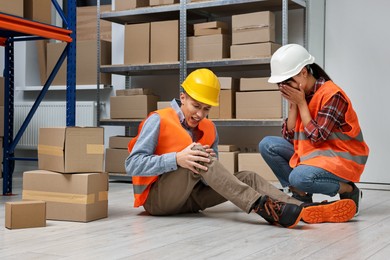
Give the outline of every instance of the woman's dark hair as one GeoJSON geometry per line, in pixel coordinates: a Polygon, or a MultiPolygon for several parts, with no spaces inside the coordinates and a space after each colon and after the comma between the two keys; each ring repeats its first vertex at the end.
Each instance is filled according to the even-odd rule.
{"type": "Polygon", "coordinates": [[[331,80],[331,79],[328,75],[318,64],[314,63],[312,64],[306,66],[306,67],[309,72],[317,79],[321,77],[325,79],[325,81],[331,80]]]}

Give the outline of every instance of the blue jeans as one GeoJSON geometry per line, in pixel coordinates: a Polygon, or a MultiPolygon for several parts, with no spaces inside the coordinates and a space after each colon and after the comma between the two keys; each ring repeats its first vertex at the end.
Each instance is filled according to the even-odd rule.
{"type": "Polygon", "coordinates": [[[307,165],[300,165],[294,168],[289,167],[289,161],[294,153],[294,149],[293,145],[282,137],[272,136],[266,136],[259,144],[259,150],[263,158],[272,170],[280,182],[283,187],[290,186],[294,187],[299,190],[310,194],[319,193],[334,197],[338,192],[340,188],[340,182],[349,182],[321,168],[307,165]]]}

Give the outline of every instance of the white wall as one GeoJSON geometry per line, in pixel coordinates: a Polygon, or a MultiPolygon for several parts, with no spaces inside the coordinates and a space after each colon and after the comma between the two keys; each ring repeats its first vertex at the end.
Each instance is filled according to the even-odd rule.
{"type": "Polygon", "coordinates": [[[388,78],[390,71],[389,59],[390,55],[389,43],[390,39],[389,29],[390,21],[390,1],[386,0],[369,1],[365,0],[326,0],[325,59],[325,68],[331,77],[349,96],[358,115],[365,139],[370,149],[370,154],[366,168],[361,180],[363,182],[390,183],[390,177],[388,167],[390,140],[388,132],[390,128],[389,111],[390,86],[388,78]]]}

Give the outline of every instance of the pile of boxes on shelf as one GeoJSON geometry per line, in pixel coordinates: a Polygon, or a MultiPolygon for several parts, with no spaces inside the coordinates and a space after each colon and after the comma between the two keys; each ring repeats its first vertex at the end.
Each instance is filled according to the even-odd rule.
{"type": "MultiPolygon", "coordinates": [[[[97,36],[96,15],[97,11],[96,6],[90,6],[86,7],[77,7],[77,13],[76,38],[77,42],[76,55],[76,84],[81,85],[96,85],[97,73],[97,36]]],[[[51,0],[0,0],[0,12],[18,16],[38,22],[48,24],[54,24],[52,20],[52,9],[54,9],[51,0]]],[[[41,84],[45,83],[47,78],[54,67],[65,47],[67,43],[45,40],[36,41],[41,84]]],[[[101,38],[100,57],[102,65],[106,65],[111,64],[111,23],[107,21],[101,21],[101,28],[100,32],[101,38]]],[[[66,63],[64,62],[53,81],[51,85],[66,85],[66,63]]],[[[106,85],[111,85],[111,74],[101,74],[100,83],[106,85]]],[[[102,12],[111,11],[111,5],[104,5],[100,7],[102,12]]]]}
{"type": "MultiPolygon", "coordinates": [[[[97,40],[97,29],[96,20],[97,6],[88,6],[84,7],[77,7],[76,42],[76,85],[96,85],[97,75],[97,55],[98,51],[97,40]]],[[[66,46],[65,42],[45,41],[37,41],[38,59],[40,65],[41,79],[43,85],[53,69],[61,54],[66,46]]],[[[100,26],[100,65],[111,65],[111,23],[107,21],[101,21],[100,26]]],[[[60,85],[66,85],[66,63],[64,62],[57,74],[52,83],[53,86],[60,85]]],[[[111,84],[111,74],[100,73],[100,84],[110,86],[111,84]]],[[[111,11],[111,5],[101,5],[101,12],[111,11]]],[[[39,8],[45,8],[50,11],[52,1],[48,0],[51,5],[40,5],[39,8]]]]}
{"type": "Polygon", "coordinates": [[[109,146],[106,150],[105,157],[105,171],[111,175],[126,175],[125,164],[125,159],[129,156],[128,147],[128,143],[135,137],[125,136],[111,136],[109,139],[109,146]]]}
{"type": "Polygon", "coordinates": [[[268,77],[250,78],[219,77],[221,88],[219,100],[219,107],[213,107],[210,111],[209,118],[214,119],[278,119],[282,118],[282,99],[280,93],[276,84],[268,83],[268,77]]]}
{"type": "Polygon", "coordinates": [[[131,89],[122,89],[116,91],[116,96],[110,96],[110,119],[142,119],[146,117],[149,113],[157,109],[158,98],[150,89],[144,88],[135,88],[131,89]]]}
{"type": "Polygon", "coordinates": [[[265,179],[272,182],[277,182],[277,178],[261,156],[259,152],[243,152],[239,151],[238,147],[234,145],[218,145],[219,155],[219,160],[222,165],[228,170],[232,173],[239,171],[251,171],[255,172],[260,175],[265,179]]]}
{"type": "MultiPolygon", "coordinates": [[[[281,45],[275,43],[275,18],[274,13],[267,11],[258,12],[236,15],[221,18],[220,21],[214,21],[187,25],[187,35],[194,35],[188,37],[188,43],[187,56],[188,60],[193,61],[219,60],[227,58],[237,59],[270,57],[281,45]]],[[[124,42],[125,49],[124,56],[124,64],[142,64],[153,63],[176,62],[179,60],[179,20],[170,20],[147,23],[131,24],[126,24],[124,42]]],[[[128,10],[140,7],[146,7],[146,2],[141,5],[116,5],[116,11],[128,10]]]]}
{"type": "Polygon", "coordinates": [[[104,149],[104,129],[99,127],[63,127],[61,128],[41,128],[39,132],[38,157],[38,170],[27,171],[23,173],[23,184],[22,201],[6,202],[5,224],[8,229],[34,227],[42,227],[46,225],[46,219],[53,220],[86,222],[108,217],[108,174],[103,171],[104,149]]]}

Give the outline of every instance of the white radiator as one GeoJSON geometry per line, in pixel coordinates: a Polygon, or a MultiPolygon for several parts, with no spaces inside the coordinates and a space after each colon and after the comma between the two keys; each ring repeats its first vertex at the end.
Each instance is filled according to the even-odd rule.
{"type": "MultiPolygon", "coordinates": [[[[66,102],[41,102],[23,135],[18,143],[17,148],[24,149],[37,149],[39,128],[44,127],[55,127],[66,126],[66,102]]],[[[86,102],[76,102],[76,126],[96,126],[96,107],[95,102],[90,101],[86,102]]],[[[14,137],[15,137],[34,103],[32,102],[24,102],[14,104],[14,137]]]]}

